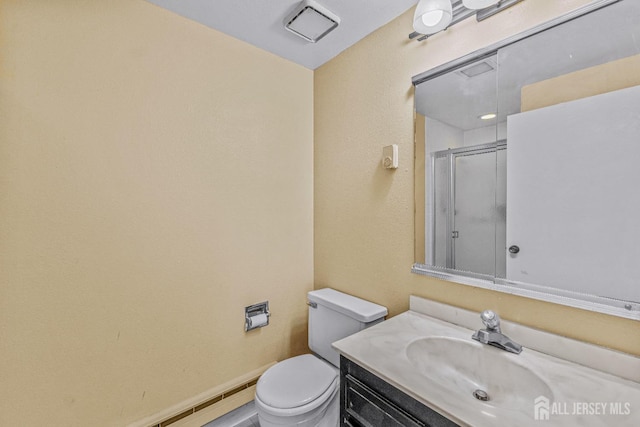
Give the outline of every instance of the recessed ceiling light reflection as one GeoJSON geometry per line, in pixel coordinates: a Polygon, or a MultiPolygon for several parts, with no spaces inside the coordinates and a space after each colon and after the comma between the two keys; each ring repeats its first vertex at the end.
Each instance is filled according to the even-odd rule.
{"type": "Polygon", "coordinates": [[[497,114],[495,113],[490,113],[479,116],[479,118],[482,120],[489,120],[493,119],[497,117],[497,114]]]}

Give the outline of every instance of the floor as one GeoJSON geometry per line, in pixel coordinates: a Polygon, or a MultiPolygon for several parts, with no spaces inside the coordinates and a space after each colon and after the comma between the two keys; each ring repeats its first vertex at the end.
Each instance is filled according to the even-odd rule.
{"type": "Polygon", "coordinates": [[[259,427],[257,412],[255,406],[254,401],[252,401],[231,412],[204,425],[203,427],[259,427]]]}

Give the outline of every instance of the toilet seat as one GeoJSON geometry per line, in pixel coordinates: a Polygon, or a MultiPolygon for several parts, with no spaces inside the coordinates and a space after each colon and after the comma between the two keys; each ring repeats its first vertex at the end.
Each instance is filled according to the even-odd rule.
{"type": "Polygon", "coordinates": [[[256,402],[264,411],[277,416],[293,416],[309,412],[329,401],[338,390],[339,382],[339,376],[336,368],[310,354],[306,354],[288,359],[275,365],[266,371],[260,378],[256,387],[256,402]]]}

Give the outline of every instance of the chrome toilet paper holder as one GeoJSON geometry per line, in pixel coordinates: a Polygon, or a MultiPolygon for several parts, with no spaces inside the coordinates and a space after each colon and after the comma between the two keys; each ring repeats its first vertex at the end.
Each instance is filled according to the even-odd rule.
{"type": "Polygon", "coordinates": [[[269,304],[268,300],[263,302],[259,303],[245,307],[245,332],[248,331],[266,326],[269,324],[270,311],[269,310],[269,304]]]}

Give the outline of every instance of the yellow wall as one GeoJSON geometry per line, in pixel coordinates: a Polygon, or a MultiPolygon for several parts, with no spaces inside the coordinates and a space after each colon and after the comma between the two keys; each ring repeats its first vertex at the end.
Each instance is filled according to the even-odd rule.
{"type": "Polygon", "coordinates": [[[3,0],[0,4],[0,426],[123,426],[271,362],[306,351],[306,292],[313,287],[313,79],[311,71],[140,0],[74,1],[3,0]],[[245,334],[243,328],[244,306],[269,299],[272,311],[271,326],[245,334]]]}
{"type": "Polygon", "coordinates": [[[412,76],[517,33],[587,3],[587,0],[538,0],[523,2],[479,24],[472,18],[422,43],[408,40],[413,10],[407,12],[318,69],[314,75],[314,115],[315,119],[314,162],[315,213],[314,270],[316,288],[330,286],[386,305],[393,315],[408,309],[408,295],[413,294],[478,311],[487,308],[494,308],[505,318],[560,334],[640,355],[640,322],[628,320],[414,275],[409,272],[414,259],[414,125],[412,76]],[[382,147],[392,143],[399,144],[400,164],[396,171],[384,170],[380,165],[382,147]]]}
{"type": "Polygon", "coordinates": [[[551,78],[521,87],[521,111],[523,112],[582,98],[640,85],[640,55],[635,55],[551,78]]]}

